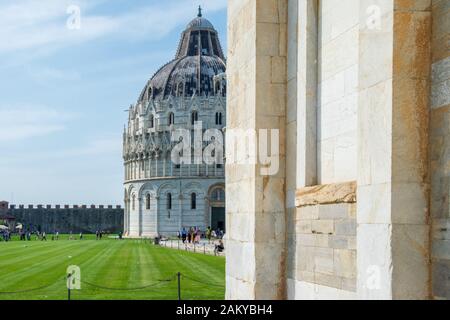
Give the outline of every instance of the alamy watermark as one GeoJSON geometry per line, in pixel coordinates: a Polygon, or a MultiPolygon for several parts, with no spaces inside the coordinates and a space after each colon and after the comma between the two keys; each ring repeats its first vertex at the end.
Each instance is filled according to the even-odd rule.
{"type": "Polygon", "coordinates": [[[79,6],[75,5],[71,5],[67,8],[66,12],[69,16],[66,21],[66,27],[70,30],[77,30],[81,29],[81,9],[79,6]]]}
{"type": "Polygon", "coordinates": [[[188,165],[195,164],[199,165],[204,163],[208,165],[220,164],[224,164],[225,157],[228,165],[232,164],[245,165],[260,165],[260,174],[265,176],[276,175],[279,170],[279,157],[280,135],[278,129],[227,129],[225,136],[221,130],[215,129],[202,130],[202,121],[194,123],[193,137],[191,129],[177,129],[172,132],[171,137],[171,142],[175,144],[171,152],[171,160],[174,164],[179,165],[184,164],[188,165]]]}

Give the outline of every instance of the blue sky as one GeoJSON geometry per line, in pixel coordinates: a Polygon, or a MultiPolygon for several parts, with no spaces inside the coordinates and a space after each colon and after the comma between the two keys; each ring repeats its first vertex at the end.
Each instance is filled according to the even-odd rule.
{"type": "Polygon", "coordinates": [[[127,118],[125,109],[135,102],[146,82],[159,67],[173,58],[181,33],[188,22],[196,16],[198,4],[202,4],[204,16],[214,24],[220,35],[222,46],[226,49],[226,0],[57,0],[1,0],[0,8],[0,199],[19,204],[121,204],[123,195],[123,171],[121,153],[123,127],[127,118]],[[67,22],[74,16],[66,12],[73,4],[80,8],[80,29],[67,28],[67,22]]]}

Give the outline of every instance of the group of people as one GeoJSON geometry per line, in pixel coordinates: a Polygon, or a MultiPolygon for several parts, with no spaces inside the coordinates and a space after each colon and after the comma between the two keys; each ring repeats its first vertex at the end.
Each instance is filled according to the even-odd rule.
{"type": "Polygon", "coordinates": [[[213,230],[209,225],[204,234],[199,228],[195,227],[192,227],[187,230],[183,227],[178,233],[178,238],[182,240],[183,243],[189,243],[198,244],[203,236],[207,239],[208,239],[208,243],[211,243],[211,239],[222,239],[224,235],[223,231],[219,229],[215,230],[213,230]]]}
{"type": "Polygon", "coordinates": [[[8,241],[11,239],[11,235],[9,231],[7,230],[1,230],[0,233],[0,240],[7,242],[8,241]]]}
{"type": "Polygon", "coordinates": [[[187,230],[183,227],[178,233],[178,237],[184,244],[189,243],[195,244],[199,244],[202,237],[205,237],[208,241],[210,245],[212,239],[218,239],[218,241],[215,245],[214,253],[217,254],[224,251],[224,244],[222,240],[223,236],[224,236],[224,232],[220,229],[214,230],[209,226],[204,233],[200,229],[196,227],[192,227],[187,230]]]}
{"type": "Polygon", "coordinates": [[[105,233],[101,230],[97,230],[96,233],[96,240],[101,240],[103,236],[103,233],[105,233]]]}
{"type": "Polygon", "coordinates": [[[178,238],[181,239],[183,243],[187,243],[185,242],[196,244],[200,243],[201,235],[201,231],[196,227],[192,227],[188,229],[190,230],[186,230],[186,228],[182,228],[182,230],[178,232],[178,238]]]}

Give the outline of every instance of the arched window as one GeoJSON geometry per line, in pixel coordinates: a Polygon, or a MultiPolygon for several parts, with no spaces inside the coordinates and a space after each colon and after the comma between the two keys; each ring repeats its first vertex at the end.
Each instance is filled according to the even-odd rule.
{"type": "Polygon", "coordinates": [[[225,201],[225,193],[224,189],[220,188],[217,188],[212,192],[211,197],[213,201],[225,201]]]}
{"type": "Polygon", "coordinates": [[[196,193],[192,193],[191,196],[191,209],[194,210],[195,210],[197,206],[196,205],[196,197],[197,199],[196,193]]]}
{"type": "Polygon", "coordinates": [[[172,195],[173,194],[169,193],[167,195],[167,209],[170,210],[172,209],[172,195]]]}
{"type": "Polygon", "coordinates": [[[198,113],[197,111],[193,111],[191,115],[191,125],[194,125],[197,120],[198,122],[198,113]]]}
{"type": "Polygon", "coordinates": [[[169,112],[168,123],[169,126],[174,124],[175,120],[175,118],[174,113],[171,112],[170,114],[169,112]]]}
{"type": "Polygon", "coordinates": [[[216,122],[215,120],[216,125],[222,125],[222,114],[221,112],[217,112],[216,115],[216,122]]]}
{"type": "Polygon", "coordinates": [[[154,115],[151,115],[150,118],[150,128],[154,128],[154,115]]]}
{"type": "Polygon", "coordinates": [[[183,82],[179,82],[177,85],[176,94],[177,97],[179,97],[183,96],[184,92],[184,86],[183,82]]]}
{"type": "Polygon", "coordinates": [[[146,197],[146,209],[149,210],[150,210],[151,206],[151,198],[150,194],[147,194],[146,197]]]}
{"type": "Polygon", "coordinates": [[[153,89],[149,88],[147,94],[147,100],[151,100],[152,98],[152,90],[153,89]]]}
{"type": "Polygon", "coordinates": [[[221,89],[220,91],[220,85],[221,85],[219,81],[217,81],[215,85],[215,91],[216,95],[220,95],[221,91],[220,93],[221,89]]]}

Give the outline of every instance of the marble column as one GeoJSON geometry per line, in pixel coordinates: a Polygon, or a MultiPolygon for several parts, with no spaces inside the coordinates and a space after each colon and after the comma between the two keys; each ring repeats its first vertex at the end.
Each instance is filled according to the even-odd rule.
{"type": "Polygon", "coordinates": [[[429,215],[429,197],[428,150],[427,143],[428,139],[430,63],[430,44],[431,26],[430,1],[372,0],[361,0],[360,5],[360,24],[358,137],[357,242],[358,296],[363,299],[424,299],[430,296],[429,215]]]}
{"type": "MultiPolygon", "coordinates": [[[[226,299],[282,299],[286,297],[285,278],[286,253],[285,170],[286,93],[287,25],[287,0],[228,0],[228,11],[229,23],[228,27],[229,45],[227,67],[228,95],[227,134],[236,129],[250,130],[269,129],[279,130],[279,169],[276,174],[267,176],[262,174],[263,165],[255,164],[231,163],[227,154],[226,185],[227,230],[226,237],[226,299]]],[[[227,153],[231,150],[230,145],[233,141],[227,138],[227,153]]]]}

